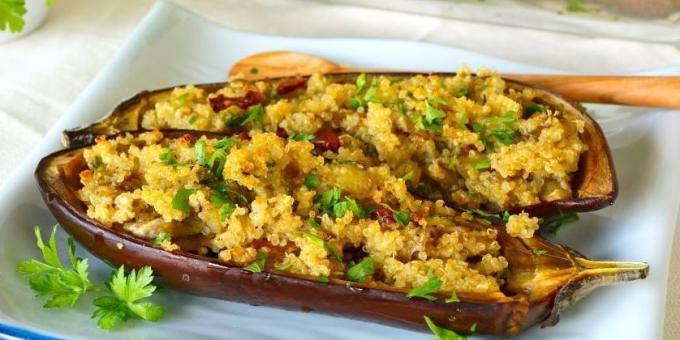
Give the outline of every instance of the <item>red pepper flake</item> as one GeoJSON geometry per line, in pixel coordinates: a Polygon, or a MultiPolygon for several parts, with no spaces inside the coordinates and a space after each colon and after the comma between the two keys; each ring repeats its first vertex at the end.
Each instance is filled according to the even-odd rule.
{"type": "Polygon", "coordinates": [[[328,130],[318,131],[315,135],[315,139],[313,142],[316,148],[322,151],[331,150],[329,151],[337,152],[341,144],[339,136],[336,132],[328,130]]]}
{"type": "Polygon", "coordinates": [[[392,211],[384,207],[382,207],[372,212],[371,217],[373,219],[379,221],[381,225],[385,226],[395,224],[396,220],[392,211]]]}
{"type": "Polygon", "coordinates": [[[255,89],[250,88],[246,90],[244,95],[240,97],[226,97],[220,93],[218,96],[214,97],[209,100],[210,105],[214,112],[217,113],[222,111],[230,106],[235,105],[239,107],[244,110],[246,110],[250,107],[258,104],[262,102],[264,98],[261,92],[255,89]]]}
{"type": "Polygon", "coordinates": [[[279,137],[284,138],[288,138],[289,136],[289,135],[286,130],[280,127],[278,127],[276,131],[276,135],[279,137]]]}
{"type": "Polygon", "coordinates": [[[307,79],[300,77],[295,77],[293,78],[287,78],[283,79],[278,83],[277,88],[277,94],[286,94],[294,91],[301,88],[306,88],[307,84],[307,79]]]}

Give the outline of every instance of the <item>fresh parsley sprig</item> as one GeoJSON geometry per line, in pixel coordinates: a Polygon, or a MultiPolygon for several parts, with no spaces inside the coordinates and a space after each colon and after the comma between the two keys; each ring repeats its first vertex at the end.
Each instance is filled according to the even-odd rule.
{"type": "Polygon", "coordinates": [[[126,277],[124,266],[120,266],[114,273],[108,285],[108,287],[112,294],[99,297],[92,302],[98,308],[93,312],[92,317],[97,319],[97,325],[104,330],[109,330],[122,322],[129,320],[132,317],[137,316],[148,321],[156,322],[164,316],[165,312],[164,308],[154,303],[139,301],[151,296],[156,289],[151,283],[153,280],[153,272],[151,268],[147,266],[142,268],[137,271],[133,269],[126,277]]]}
{"type": "Polygon", "coordinates": [[[18,273],[28,279],[29,285],[40,297],[49,296],[49,300],[42,306],[46,308],[72,307],[84,293],[95,289],[88,277],[88,260],[75,257],[75,245],[72,238],[68,238],[68,253],[71,264],[71,268],[64,267],[59,257],[55,236],[57,227],[55,224],[47,245],[43,242],[40,229],[37,225],[34,230],[38,248],[41,250],[44,262],[32,259],[20,263],[17,268],[18,273]]]}
{"type": "Polygon", "coordinates": [[[435,323],[428,316],[424,316],[424,318],[428,327],[438,340],[467,340],[467,337],[459,334],[449,329],[440,326],[435,323]]]}
{"type": "Polygon", "coordinates": [[[431,295],[432,293],[436,293],[440,291],[442,283],[442,280],[434,276],[431,268],[429,268],[427,274],[428,280],[424,282],[421,286],[414,288],[407,293],[406,297],[410,298],[415,297],[419,297],[431,301],[435,301],[437,298],[431,295]]]}

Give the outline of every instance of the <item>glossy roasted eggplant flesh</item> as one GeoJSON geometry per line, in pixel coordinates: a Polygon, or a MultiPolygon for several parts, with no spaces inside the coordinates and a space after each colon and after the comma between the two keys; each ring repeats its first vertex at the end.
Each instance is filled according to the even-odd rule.
{"type": "MultiPolygon", "coordinates": [[[[590,261],[576,252],[533,235],[533,219],[526,214],[508,215],[505,223],[477,218],[474,214],[449,207],[443,199],[428,199],[411,193],[403,176],[399,176],[389,165],[362,158],[344,159],[343,154],[316,141],[290,139],[273,133],[259,132],[233,136],[187,131],[153,131],[98,138],[94,145],[60,151],[43,159],[35,172],[44,200],[61,225],[94,254],[113,263],[134,267],[149,265],[170,286],[194,294],[244,302],[323,312],[423,329],[425,315],[438,324],[466,334],[475,323],[477,332],[511,335],[538,323],[549,325],[556,323],[560,312],[596,287],[647,277],[648,267],[646,263],[590,261]]],[[[344,142],[354,143],[347,135],[344,142]]]]}
{"type": "Polygon", "coordinates": [[[455,74],[318,74],[308,77],[248,81],[236,79],[221,84],[191,85],[141,93],[120,105],[104,120],[87,127],[64,132],[65,145],[76,146],[90,143],[98,136],[127,131],[166,129],[184,129],[214,132],[227,135],[272,132],[284,138],[308,141],[337,154],[339,160],[386,164],[394,174],[408,179],[408,191],[424,199],[442,200],[452,207],[498,212],[528,212],[531,216],[548,217],[568,212],[592,211],[613,203],[617,193],[616,177],[606,140],[597,124],[580,108],[551,93],[502,78],[485,69],[474,75],[464,68],[455,74]]]}

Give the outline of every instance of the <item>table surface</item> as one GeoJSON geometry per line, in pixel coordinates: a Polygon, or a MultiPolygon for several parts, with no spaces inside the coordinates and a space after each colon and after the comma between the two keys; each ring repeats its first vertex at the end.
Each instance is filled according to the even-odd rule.
{"type": "MultiPolygon", "coordinates": [[[[680,62],[680,50],[677,46],[583,36],[489,25],[434,17],[302,0],[176,0],[179,4],[222,24],[241,30],[283,35],[314,36],[375,37],[428,41],[478,52],[514,61],[579,73],[624,73],[676,65],[680,62]]],[[[0,45],[0,158],[0,186],[21,162],[23,158],[41,139],[52,125],[108,61],[153,3],[149,0],[85,1],[61,0],[54,5],[46,22],[36,31],[19,40],[0,45]]],[[[680,338],[680,233],[675,234],[668,286],[664,337],[669,339],[680,338]]]]}

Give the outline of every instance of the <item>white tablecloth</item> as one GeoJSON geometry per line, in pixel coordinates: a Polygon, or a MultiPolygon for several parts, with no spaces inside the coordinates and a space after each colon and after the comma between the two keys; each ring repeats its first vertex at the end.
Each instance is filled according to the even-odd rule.
{"type": "MultiPolygon", "coordinates": [[[[496,26],[425,16],[299,0],[177,0],[181,5],[225,25],[244,30],[286,35],[365,37],[384,37],[428,41],[462,48],[515,61],[576,72],[605,73],[628,72],[662,67],[680,63],[680,51],[675,46],[581,36],[496,26]]],[[[38,30],[22,39],[0,46],[0,160],[0,185],[2,183],[111,57],[152,4],[152,0],[60,0],[55,4],[49,18],[38,30]]],[[[676,235],[668,289],[665,338],[680,339],[680,235],[676,235]]]]}

